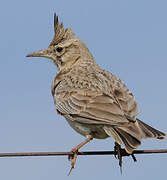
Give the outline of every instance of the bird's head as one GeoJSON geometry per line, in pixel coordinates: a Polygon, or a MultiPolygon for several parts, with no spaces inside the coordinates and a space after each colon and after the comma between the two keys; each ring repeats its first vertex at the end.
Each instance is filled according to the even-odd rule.
{"type": "Polygon", "coordinates": [[[64,27],[62,23],[59,23],[58,18],[58,17],[55,12],[54,17],[54,37],[48,48],[35,52],[32,53],[27,55],[27,57],[43,57],[51,59],[57,66],[59,71],[63,69],[66,69],[73,66],[73,65],[77,63],[77,62],[82,56],[83,58],[81,59],[85,59],[83,56],[87,56],[86,59],[90,59],[89,58],[91,59],[92,55],[91,54],[84,43],[79,39],[75,37],[73,32],[72,29],[64,29],[64,27]]]}

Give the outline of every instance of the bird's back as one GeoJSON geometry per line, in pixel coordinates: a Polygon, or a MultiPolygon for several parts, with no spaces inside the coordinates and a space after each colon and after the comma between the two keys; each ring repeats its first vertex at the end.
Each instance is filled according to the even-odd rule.
{"type": "Polygon", "coordinates": [[[56,96],[60,96],[64,94],[67,94],[78,91],[81,92],[89,92],[93,97],[93,93],[95,97],[97,93],[99,93],[104,94],[108,96],[112,99],[114,103],[118,105],[120,109],[130,120],[135,121],[136,117],[138,113],[138,107],[135,99],[133,95],[121,80],[114,75],[112,73],[102,69],[98,66],[85,65],[85,66],[81,65],[77,65],[77,66],[70,70],[69,72],[65,73],[59,72],[56,76],[53,82],[52,89],[52,93],[54,96],[55,102],[56,100],[56,96]]]}

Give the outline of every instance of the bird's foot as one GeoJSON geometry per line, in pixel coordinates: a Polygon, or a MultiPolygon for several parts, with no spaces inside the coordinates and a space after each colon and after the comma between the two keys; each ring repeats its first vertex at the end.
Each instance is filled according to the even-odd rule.
{"type": "Polygon", "coordinates": [[[69,176],[71,172],[74,168],[74,166],[76,162],[78,151],[78,149],[77,148],[73,148],[70,152],[70,154],[68,156],[68,160],[71,161],[71,168],[68,174],[69,176]]]}
{"type": "Polygon", "coordinates": [[[86,139],[74,148],[71,150],[69,156],[68,154],[68,158],[71,162],[71,168],[68,174],[69,176],[71,172],[74,168],[74,164],[75,165],[78,153],[78,150],[94,138],[90,135],[85,136],[88,137],[86,139]]]}
{"type": "Polygon", "coordinates": [[[135,163],[136,161],[137,163],[137,160],[134,154],[132,152],[131,156],[135,163]]]}
{"type": "Polygon", "coordinates": [[[114,150],[115,152],[115,159],[116,157],[119,161],[119,164],[121,173],[122,175],[122,157],[125,156],[131,156],[135,163],[137,160],[134,154],[132,153],[133,154],[128,154],[124,148],[123,150],[119,144],[115,142],[114,150]]]}
{"type": "Polygon", "coordinates": [[[122,175],[122,156],[125,150],[121,148],[121,146],[117,143],[115,142],[114,150],[115,152],[115,159],[116,157],[119,161],[120,171],[122,175]]]}

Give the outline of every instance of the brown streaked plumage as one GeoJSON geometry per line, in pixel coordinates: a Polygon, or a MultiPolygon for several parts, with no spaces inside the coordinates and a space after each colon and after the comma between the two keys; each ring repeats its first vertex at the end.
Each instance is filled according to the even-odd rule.
{"type": "Polygon", "coordinates": [[[88,142],[93,138],[102,139],[113,137],[117,144],[119,145],[123,144],[127,153],[132,154],[134,149],[136,149],[141,143],[141,139],[152,138],[163,139],[166,134],[148,125],[136,118],[138,114],[138,105],[133,95],[121,80],[111,73],[103,69],[98,65],[86,46],[79,38],[75,37],[71,29],[64,29],[64,25],[59,23],[58,18],[55,13],[54,20],[54,28],[55,34],[53,39],[48,48],[28,55],[28,57],[45,57],[50,59],[55,63],[58,68],[58,71],[52,85],[52,93],[56,109],[59,114],[65,117],[71,127],[79,133],[88,138],[83,143],[72,149],[74,156],[69,158],[71,161],[73,169],[75,163],[78,149],[88,142]]]}

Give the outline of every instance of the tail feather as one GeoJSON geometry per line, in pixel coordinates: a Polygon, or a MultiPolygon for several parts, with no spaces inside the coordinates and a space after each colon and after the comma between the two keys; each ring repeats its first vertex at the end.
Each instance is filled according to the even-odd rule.
{"type": "Polygon", "coordinates": [[[133,150],[137,148],[141,143],[141,141],[130,134],[126,132],[121,129],[117,128],[115,128],[115,130],[119,136],[122,140],[124,145],[127,152],[131,154],[133,150]]]}
{"type": "Polygon", "coordinates": [[[126,126],[117,126],[111,127],[105,126],[104,129],[105,131],[108,135],[113,137],[117,143],[122,144],[125,146],[125,150],[130,154],[141,144],[141,139],[151,138],[164,139],[164,136],[166,136],[166,134],[148,125],[141,121],[142,120],[137,119],[135,123],[131,123],[126,126]]]}
{"type": "Polygon", "coordinates": [[[138,119],[137,120],[137,121],[140,127],[143,131],[145,133],[145,137],[142,138],[153,138],[162,139],[166,139],[163,137],[167,135],[167,134],[164,133],[152,127],[138,119]]]}

